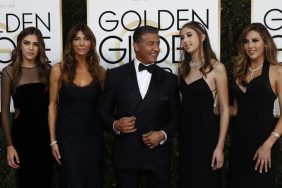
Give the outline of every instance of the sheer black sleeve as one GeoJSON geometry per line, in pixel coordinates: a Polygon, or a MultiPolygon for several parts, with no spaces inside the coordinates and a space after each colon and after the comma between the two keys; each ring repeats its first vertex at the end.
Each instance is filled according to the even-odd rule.
{"type": "Polygon", "coordinates": [[[11,136],[10,127],[10,110],[11,92],[11,67],[7,67],[2,70],[1,83],[1,120],[4,132],[5,138],[6,138],[7,146],[13,145],[11,136]]]}

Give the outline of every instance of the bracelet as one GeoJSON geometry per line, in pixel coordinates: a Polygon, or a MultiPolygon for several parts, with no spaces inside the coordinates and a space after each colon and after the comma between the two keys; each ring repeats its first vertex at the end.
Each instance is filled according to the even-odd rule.
{"type": "Polygon", "coordinates": [[[51,146],[57,143],[56,139],[55,141],[51,142],[50,146],[51,146]]]}
{"type": "Polygon", "coordinates": [[[278,139],[280,138],[280,135],[276,132],[275,133],[274,131],[270,133],[278,139]]]}

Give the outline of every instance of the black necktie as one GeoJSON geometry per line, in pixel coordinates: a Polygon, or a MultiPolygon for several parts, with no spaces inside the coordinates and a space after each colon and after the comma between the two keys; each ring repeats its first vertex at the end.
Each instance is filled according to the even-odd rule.
{"type": "Polygon", "coordinates": [[[145,64],[139,63],[138,69],[139,71],[140,72],[144,70],[146,70],[150,73],[152,73],[154,68],[154,64],[151,64],[147,66],[143,65],[145,64]]]}

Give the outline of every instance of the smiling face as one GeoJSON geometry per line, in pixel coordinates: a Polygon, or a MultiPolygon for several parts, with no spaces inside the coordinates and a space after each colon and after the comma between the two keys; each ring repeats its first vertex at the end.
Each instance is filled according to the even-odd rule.
{"type": "Polygon", "coordinates": [[[86,56],[90,50],[91,44],[91,42],[88,37],[86,37],[84,33],[81,31],[79,31],[74,38],[72,42],[72,46],[76,56],[86,56]]]}
{"type": "Polygon", "coordinates": [[[193,56],[193,54],[194,54],[198,55],[200,50],[201,50],[202,46],[202,41],[204,40],[204,36],[202,33],[201,35],[197,33],[194,29],[187,27],[183,27],[180,33],[181,45],[185,51],[193,56]]]}
{"type": "Polygon", "coordinates": [[[36,35],[32,34],[33,35],[28,35],[22,39],[24,40],[21,41],[20,48],[22,53],[23,61],[26,62],[30,62],[34,63],[37,56],[39,52],[39,44],[38,39],[36,35]]]}
{"type": "Polygon", "coordinates": [[[244,48],[245,52],[250,59],[251,60],[257,60],[264,59],[265,46],[265,42],[263,40],[261,36],[257,31],[252,30],[250,31],[249,31],[243,41],[244,48]]]}
{"type": "Polygon", "coordinates": [[[160,42],[159,35],[156,33],[147,33],[143,35],[142,35],[141,39],[139,42],[135,42],[133,45],[135,50],[136,56],[136,58],[140,61],[145,64],[148,64],[155,63],[157,60],[158,55],[160,51],[160,46],[159,48],[160,42]]]}

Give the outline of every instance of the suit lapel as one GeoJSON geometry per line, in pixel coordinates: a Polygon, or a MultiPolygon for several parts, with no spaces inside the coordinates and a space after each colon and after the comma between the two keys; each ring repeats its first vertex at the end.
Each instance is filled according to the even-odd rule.
{"type": "Polygon", "coordinates": [[[136,73],[135,70],[134,63],[133,61],[129,63],[128,70],[126,74],[126,77],[127,91],[129,91],[130,98],[129,101],[133,102],[137,102],[138,105],[142,99],[141,94],[139,90],[137,79],[136,73]]]}

